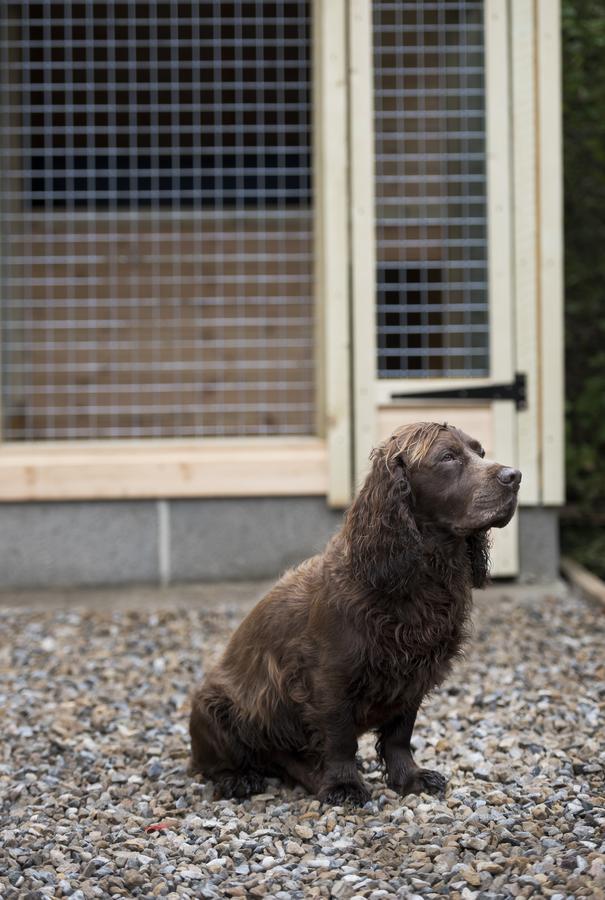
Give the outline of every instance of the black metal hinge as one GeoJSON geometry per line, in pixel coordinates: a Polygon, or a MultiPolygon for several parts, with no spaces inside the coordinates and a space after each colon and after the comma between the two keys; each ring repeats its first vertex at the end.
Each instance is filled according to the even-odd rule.
{"type": "Polygon", "coordinates": [[[517,410],[525,410],[527,406],[526,375],[522,373],[517,373],[513,382],[509,383],[446,388],[408,393],[398,393],[390,395],[392,400],[416,398],[414,399],[479,399],[502,400],[514,400],[517,410]]]}

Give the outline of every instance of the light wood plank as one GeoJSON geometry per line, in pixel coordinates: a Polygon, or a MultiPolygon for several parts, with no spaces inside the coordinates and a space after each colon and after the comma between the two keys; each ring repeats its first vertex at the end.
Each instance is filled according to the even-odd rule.
{"type": "Polygon", "coordinates": [[[518,466],[523,472],[522,494],[524,503],[534,505],[540,502],[540,425],[538,297],[537,290],[537,239],[536,152],[535,45],[534,0],[513,0],[511,8],[512,97],[513,127],[514,268],[516,370],[526,374],[528,406],[517,413],[518,466]]]}
{"type": "Polygon", "coordinates": [[[318,105],[315,136],[316,196],[316,210],[320,238],[315,245],[320,254],[317,265],[317,300],[322,322],[323,373],[325,382],[322,401],[329,463],[329,479],[328,500],[332,506],[345,506],[351,498],[352,483],[350,357],[349,269],[347,119],[346,0],[315,1],[313,9],[317,31],[321,36],[315,49],[315,101],[318,105]]]}
{"type": "Polygon", "coordinates": [[[508,20],[506,0],[490,0],[485,6],[486,129],[487,159],[488,243],[490,342],[490,370],[493,381],[511,381],[514,374],[513,336],[511,213],[510,115],[508,48],[508,20]]]}
{"type": "Polygon", "coordinates": [[[373,442],[375,430],[376,407],[374,401],[374,386],[377,379],[376,368],[376,270],[374,138],[372,0],[351,0],[349,7],[349,75],[351,174],[351,253],[352,273],[354,410],[354,479],[358,485],[362,477],[373,442]]]}
{"type": "MultiPolygon", "coordinates": [[[[519,542],[518,515],[516,515],[504,529],[492,529],[491,533],[492,545],[491,555],[492,565],[492,575],[499,577],[512,577],[517,575],[519,571],[519,542]]],[[[500,464],[517,467],[516,410],[511,401],[495,401],[492,408],[493,412],[493,422],[494,444],[497,449],[494,454],[500,464]]],[[[523,483],[519,495],[519,503],[523,503],[523,483]]]]}
{"type": "Polygon", "coordinates": [[[561,561],[561,568],[563,573],[573,586],[593,600],[598,602],[605,607],[605,583],[599,578],[587,569],[568,557],[564,557],[561,561]]]}
{"type": "Polygon", "coordinates": [[[491,404],[480,404],[461,401],[406,401],[396,405],[391,405],[379,409],[377,424],[376,443],[386,439],[398,428],[421,421],[447,423],[459,428],[481,442],[488,456],[495,452],[494,447],[493,415],[491,404]]]}
{"type": "Polygon", "coordinates": [[[5,444],[0,450],[0,501],[201,497],[325,495],[328,488],[328,458],[325,441],[312,439],[258,444],[253,441],[228,442],[216,441],[193,446],[189,444],[129,446],[126,442],[120,445],[74,446],[67,448],[21,447],[5,444]]]}
{"type": "MultiPolygon", "coordinates": [[[[510,102],[509,29],[509,7],[506,0],[489,0],[485,6],[487,140],[488,248],[490,333],[490,371],[493,382],[511,382],[515,373],[514,337],[512,212],[513,194],[511,150],[512,146],[510,102]]],[[[494,454],[502,464],[515,465],[517,412],[512,401],[493,401],[493,422],[494,454]]],[[[518,531],[515,519],[506,529],[492,531],[492,573],[498,576],[512,576],[518,573],[518,531]]]]}
{"type": "Polygon", "coordinates": [[[326,395],[326,312],[325,308],[324,233],[322,207],[319,201],[322,196],[324,186],[322,162],[322,143],[320,139],[322,124],[322,83],[323,75],[322,62],[323,36],[320,9],[320,0],[314,0],[312,10],[312,95],[314,99],[311,112],[312,120],[312,175],[314,206],[313,230],[314,267],[315,339],[316,434],[324,438],[327,430],[326,395]]]}
{"type": "Polygon", "coordinates": [[[564,453],[564,351],[563,328],[563,208],[560,19],[560,0],[538,0],[537,11],[539,158],[539,221],[540,275],[541,387],[542,503],[558,505],[565,501],[564,453]]]}

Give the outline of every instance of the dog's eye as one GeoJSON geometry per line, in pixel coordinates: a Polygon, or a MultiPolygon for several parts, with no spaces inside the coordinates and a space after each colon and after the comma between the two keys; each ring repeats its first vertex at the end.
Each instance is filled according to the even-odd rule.
{"type": "Polygon", "coordinates": [[[446,462],[453,461],[457,458],[454,453],[448,451],[443,454],[440,461],[442,462],[446,462]]]}

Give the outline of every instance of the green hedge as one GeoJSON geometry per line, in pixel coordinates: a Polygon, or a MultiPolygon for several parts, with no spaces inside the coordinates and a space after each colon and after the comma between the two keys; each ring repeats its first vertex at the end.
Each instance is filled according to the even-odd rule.
{"type": "Polygon", "coordinates": [[[605,3],[601,0],[562,0],[565,224],[566,400],[568,514],[564,517],[562,532],[563,549],[605,578],[605,3]]]}

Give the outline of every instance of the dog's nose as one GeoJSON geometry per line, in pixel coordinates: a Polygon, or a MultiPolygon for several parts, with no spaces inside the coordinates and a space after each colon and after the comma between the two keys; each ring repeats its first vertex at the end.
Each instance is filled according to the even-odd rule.
{"type": "Polygon", "coordinates": [[[503,484],[514,488],[519,486],[522,478],[522,473],[516,469],[508,467],[502,467],[498,473],[497,478],[503,484]]]}

